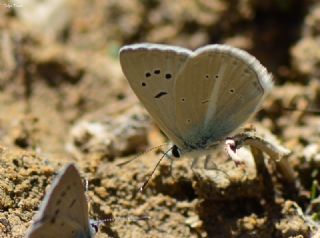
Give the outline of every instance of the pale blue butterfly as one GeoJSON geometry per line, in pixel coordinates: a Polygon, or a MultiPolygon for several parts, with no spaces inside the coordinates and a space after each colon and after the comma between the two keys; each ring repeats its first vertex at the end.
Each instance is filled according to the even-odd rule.
{"type": "Polygon", "coordinates": [[[89,223],[88,212],[88,206],[82,181],[78,171],[73,164],[66,165],[55,179],[44,199],[42,203],[39,211],[31,228],[26,236],[28,238],[92,238],[96,231],[96,227],[89,223]]]}
{"type": "Polygon", "coordinates": [[[162,131],[173,141],[172,154],[177,157],[189,152],[202,152],[211,148],[235,130],[242,124],[258,109],[266,94],[271,90],[273,85],[272,77],[257,59],[243,50],[225,45],[208,45],[193,51],[179,47],[157,44],[142,43],[125,46],[120,49],[120,60],[122,69],[134,92],[159,126],[162,131]]]}

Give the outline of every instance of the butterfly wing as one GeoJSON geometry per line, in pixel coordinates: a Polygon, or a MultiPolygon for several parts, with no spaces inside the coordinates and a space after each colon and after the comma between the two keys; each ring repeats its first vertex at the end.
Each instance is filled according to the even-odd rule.
{"type": "Polygon", "coordinates": [[[62,170],[54,181],[49,192],[46,195],[41,205],[40,209],[33,225],[27,236],[29,238],[37,238],[44,237],[43,234],[46,233],[48,238],[49,236],[62,238],[66,237],[77,237],[76,234],[80,234],[84,237],[91,237],[90,232],[90,228],[88,216],[88,207],[81,178],[77,169],[73,164],[69,164],[62,170]],[[69,234],[75,234],[74,236],[67,235],[69,234]]]}
{"type": "Polygon", "coordinates": [[[184,141],[192,148],[204,147],[215,141],[225,138],[229,134],[236,129],[250,117],[258,108],[267,92],[271,90],[272,86],[272,81],[271,76],[258,60],[244,51],[229,46],[221,45],[210,45],[199,49],[194,52],[194,53],[187,61],[179,72],[175,83],[177,127],[184,141]]]}
{"type": "Polygon", "coordinates": [[[93,237],[93,235],[86,233],[83,229],[79,224],[74,222],[71,220],[61,216],[57,216],[54,223],[52,223],[51,219],[45,219],[35,223],[27,236],[27,238],[58,238],[56,237],[63,238],[89,238],[93,237]]]}
{"type": "Polygon", "coordinates": [[[137,96],[156,122],[160,128],[173,142],[179,146],[183,144],[177,130],[175,114],[174,93],[173,89],[177,74],[182,65],[183,65],[192,52],[186,49],[178,47],[161,45],[159,44],[135,44],[133,45],[126,46],[120,49],[120,62],[124,73],[129,82],[130,85],[137,96]]]}

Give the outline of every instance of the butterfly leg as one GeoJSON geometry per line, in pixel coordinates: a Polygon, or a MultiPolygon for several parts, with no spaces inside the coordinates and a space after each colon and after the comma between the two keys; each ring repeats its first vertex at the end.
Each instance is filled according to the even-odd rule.
{"type": "Polygon", "coordinates": [[[194,175],[196,176],[197,180],[200,180],[201,178],[199,174],[200,173],[197,173],[195,169],[196,169],[195,167],[197,163],[198,165],[199,157],[196,157],[194,158],[193,159],[190,167],[194,175]]]}
{"type": "Polygon", "coordinates": [[[218,170],[217,165],[213,162],[212,157],[211,155],[207,155],[204,162],[204,169],[209,170],[218,170]]]}
{"type": "Polygon", "coordinates": [[[176,158],[169,156],[171,155],[166,154],[166,156],[170,161],[169,173],[172,178],[177,181],[185,181],[190,182],[190,179],[189,179],[182,177],[178,177],[173,175],[173,167],[174,159],[176,159],[176,158]]]}
{"type": "Polygon", "coordinates": [[[198,163],[199,157],[197,157],[193,159],[191,165],[191,170],[194,171],[195,165],[198,163]]]}
{"type": "Polygon", "coordinates": [[[205,158],[204,165],[204,169],[207,170],[216,171],[217,176],[220,176],[217,174],[222,173],[227,177],[225,178],[230,178],[230,175],[229,177],[228,173],[221,169],[212,161],[213,159],[211,155],[207,155],[205,158]]]}

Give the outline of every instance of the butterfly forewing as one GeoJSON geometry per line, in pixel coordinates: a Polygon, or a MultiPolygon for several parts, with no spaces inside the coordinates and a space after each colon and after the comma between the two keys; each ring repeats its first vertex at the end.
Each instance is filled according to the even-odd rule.
{"type": "Polygon", "coordinates": [[[74,222],[69,219],[67,219],[64,217],[60,217],[58,216],[53,226],[51,221],[49,219],[45,219],[38,223],[33,225],[32,231],[31,231],[27,237],[30,238],[80,238],[78,237],[85,238],[91,238],[92,236],[89,232],[82,229],[84,228],[79,225],[79,224],[74,222]]]}
{"type": "Polygon", "coordinates": [[[179,146],[183,145],[176,126],[174,85],[177,73],[183,65],[191,53],[189,50],[178,47],[168,46],[153,44],[137,44],[124,47],[120,50],[120,60],[122,69],[132,88],[142,103],[162,130],[166,133],[168,137],[172,140],[179,146]]]}
{"type": "Polygon", "coordinates": [[[183,139],[189,146],[196,147],[206,146],[211,143],[223,138],[236,129],[243,123],[256,111],[265,95],[272,87],[271,77],[260,63],[255,58],[244,51],[227,46],[215,45],[211,45],[198,49],[187,61],[179,72],[177,77],[175,86],[176,98],[176,112],[177,126],[180,134],[183,139]]]}
{"type": "Polygon", "coordinates": [[[88,214],[88,207],[81,178],[77,170],[74,165],[70,164],[64,168],[54,181],[49,192],[46,195],[41,205],[40,211],[39,211],[34,223],[27,237],[32,238],[44,237],[40,235],[48,231],[52,232],[56,231],[59,232],[56,237],[71,237],[64,235],[59,236],[60,232],[61,229],[66,231],[66,233],[83,234],[87,234],[83,237],[91,237],[90,232],[88,214]]]}

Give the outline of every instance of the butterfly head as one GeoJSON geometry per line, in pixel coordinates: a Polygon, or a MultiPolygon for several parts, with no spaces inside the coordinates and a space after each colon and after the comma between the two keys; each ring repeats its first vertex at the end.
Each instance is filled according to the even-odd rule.
{"type": "Polygon", "coordinates": [[[95,234],[99,231],[99,227],[101,223],[101,221],[97,220],[99,221],[91,219],[90,218],[89,223],[90,232],[91,234],[95,234]]]}
{"type": "Polygon", "coordinates": [[[182,151],[177,147],[179,146],[173,145],[171,149],[171,152],[172,156],[176,158],[180,158],[181,156],[182,151]]]}

